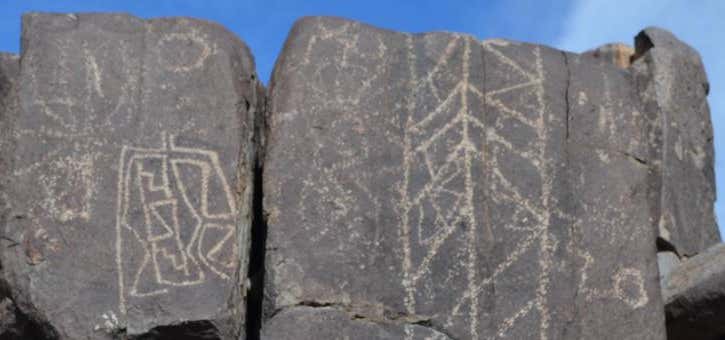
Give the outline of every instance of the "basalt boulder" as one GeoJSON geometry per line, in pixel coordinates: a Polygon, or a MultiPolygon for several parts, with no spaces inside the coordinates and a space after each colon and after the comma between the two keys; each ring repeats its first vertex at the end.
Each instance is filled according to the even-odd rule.
{"type": "Polygon", "coordinates": [[[12,298],[23,315],[43,329],[44,336],[60,339],[100,339],[170,332],[179,336],[211,336],[235,340],[243,331],[253,180],[256,153],[255,120],[263,99],[251,55],[246,46],[231,33],[216,24],[184,18],[145,20],[121,14],[31,14],[24,15],[20,67],[16,82],[18,107],[3,114],[3,124],[9,124],[12,150],[2,158],[11,164],[5,193],[9,199],[9,211],[4,228],[2,254],[3,274],[12,298]]]}
{"type": "Polygon", "coordinates": [[[658,278],[650,186],[653,161],[647,137],[653,128],[637,94],[632,73],[612,64],[542,46],[503,40],[478,40],[471,36],[449,33],[403,34],[341,19],[320,17],[303,19],[293,27],[273,73],[268,102],[268,133],[264,175],[264,208],[268,214],[265,296],[267,313],[261,338],[286,339],[311,337],[310,332],[330,332],[342,337],[374,337],[384,331],[404,334],[403,338],[498,339],[665,339],[664,317],[658,278]],[[342,327],[330,310],[349,318],[342,327]],[[420,335],[421,325],[437,335],[420,335]],[[297,329],[294,334],[279,329],[297,329]]]}

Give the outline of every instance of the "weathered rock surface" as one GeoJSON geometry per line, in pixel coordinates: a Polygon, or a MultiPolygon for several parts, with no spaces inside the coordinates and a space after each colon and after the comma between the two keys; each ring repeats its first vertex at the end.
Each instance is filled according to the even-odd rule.
{"type": "Polygon", "coordinates": [[[709,90],[709,85],[699,54],[693,49],[666,31],[655,28],[647,28],[638,35],[635,42],[637,58],[632,67],[636,84],[636,91],[642,98],[643,106],[652,126],[649,137],[653,171],[650,190],[652,197],[654,217],[664,249],[676,251],[680,255],[692,256],[719,242],[720,238],[713,208],[715,198],[713,134],[709,109],[706,98],[709,90]]]}
{"type": "Polygon", "coordinates": [[[665,339],[710,339],[724,335],[725,246],[703,250],[720,240],[711,207],[715,198],[711,123],[706,100],[708,84],[698,53],[667,32],[650,27],[637,36],[634,49],[614,43],[578,55],[541,46],[502,40],[481,40],[455,33],[408,34],[388,31],[339,18],[304,18],[294,26],[276,66],[268,96],[256,77],[251,54],[243,43],[218,25],[185,18],[146,20],[118,14],[30,14],[23,17],[22,56],[0,54],[0,263],[0,339],[329,339],[665,339]]]}
{"type": "Polygon", "coordinates": [[[673,340],[704,340],[721,339],[725,334],[725,280],[725,244],[719,244],[696,256],[685,260],[671,271],[665,278],[663,285],[663,294],[666,304],[667,327],[668,339],[673,340]]]}
{"type": "Polygon", "coordinates": [[[19,309],[30,319],[48,328],[45,334],[58,339],[102,339],[117,335],[155,334],[165,330],[184,336],[186,331],[235,340],[243,329],[244,303],[255,150],[253,142],[254,118],[261,98],[252,57],[244,44],[220,26],[197,20],[177,18],[144,21],[127,15],[107,14],[30,14],[23,17],[22,56],[18,86],[19,106],[12,119],[12,178],[6,191],[13,204],[4,232],[2,260],[4,275],[19,309]]]}
{"type": "Polygon", "coordinates": [[[12,121],[17,113],[17,95],[18,80],[20,69],[19,56],[12,54],[0,53],[0,221],[5,221],[8,211],[8,198],[6,192],[7,183],[11,181],[10,170],[11,160],[9,155],[12,150],[12,143],[10,138],[12,121]]]}
{"type": "Polygon", "coordinates": [[[648,126],[629,74],[613,65],[584,62],[582,57],[539,46],[500,40],[477,41],[473,37],[449,33],[401,34],[335,18],[306,18],[295,24],[276,66],[269,93],[269,130],[264,177],[264,206],[268,213],[266,297],[268,316],[262,330],[265,339],[313,338],[318,329],[333,332],[339,338],[372,338],[385,332],[421,339],[409,327],[423,326],[456,339],[499,338],[534,339],[665,339],[655,248],[655,234],[650,217],[648,126]]]}

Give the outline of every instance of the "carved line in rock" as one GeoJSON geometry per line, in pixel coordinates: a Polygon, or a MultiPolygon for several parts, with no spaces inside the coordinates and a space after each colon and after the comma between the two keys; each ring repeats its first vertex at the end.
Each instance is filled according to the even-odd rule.
{"type": "MultiPolygon", "coordinates": [[[[484,49],[499,60],[524,76],[526,82],[484,93],[469,81],[471,45],[476,42],[471,38],[456,36],[450,43],[431,73],[438,71],[451,55],[454,48],[463,48],[461,80],[437,107],[420,121],[414,122],[409,118],[405,138],[404,183],[401,191],[403,216],[401,239],[404,247],[404,286],[407,292],[405,302],[409,313],[415,314],[415,298],[416,284],[423,279],[430,263],[440,247],[453,233],[458,222],[466,222],[469,226],[467,236],[467,287],[448,317],[447,325],[451,327],[454,317],[460,314],[460,309],[467,303],[469,307],[467,322],[470,338],[478,338],[478,298],[484,287],[518,260],[521,255],[538,241],[540,252],[540,277],[535,299],[524,304],[522,308],[499,324],[496,336],[503,336],[524,315],[535,309],[540,313],[540,339],[547,339],[548,313],[545,302],[545,296],[548,290],[548,270],[553,242],[548,235],[548,226],[550,215],[547,196],[550,191],[550,183],[543,179],[542,202],[526,200],[498,169],[498,163],[496,153],[485,153],[489,159],[484,159],[483,146],[473,145],[470,130],[475,127],[485,132],[487,143],[493,143],[509,149],[513,146],[475,115],[469,107],[468,94],[476,96],[485,103],[535,129],[537,133],[536,151],[523,154],[546,178],[549,174],[545,166],[546,115],[543,100],[543,71],[539,48],[535,49],[536,73],[528,72],[508,57],[493,47],[494,43],[483,43],[484,49]],[[481,176],[473,174],[474,162],[483,162],[483,169],[491,169],[494,176],[517,202],[518,210],[526,210],[538,220],[537,228],[523,231],[530,233],[487,278],[481,278],[478,272],[477,235],[484,221],[476,221],[474,201],[474,179],[481,176]],[[461,131],[461,138],[442,166],[434,170],[429,161],[424,162],[431,179],[418,196],[408,196],[411,169],[418,164],[413,161],[416,153],[423,153],[425,160],[429,159],[427,151],[431,144],[455,126],[461,131]],[[429,199],[434,207],[437,223],[443,225],[432,238],[432,243],[417,245],[425,248],[426,256],[418,266],[413,266],[411,256],[411,225],[408,214],[415,206],[420,206],[423,199],[429,199]],[[537,98],[538,119],[532,120],[497,99],[497,95],[523,88],[532,88],[537,98]],[[451,177],[464,175],[464,190],[455,210],[445,216],[441,216],[442,209],[436,208],[436,196],[447,190],[446,185],[451,177]],[[453,117],[427,140],[418,145],[412,145],[411,138],[445,110],[455,98],[459,100],[460,109],[453,117]],[[448,173],[448,168],[454,168],[447,179],[441,175],[448,173]]],[[[412,69],[411,78],[414,85],[418,77],[412,69]]],[[[493,238],[493,230],[483,230],[486,234],[493,238]]],[[[431,79],[434,74],[428,74],[423,78],[431,79]]],[[[429,87],[435,88],[432,82],[427,81],[429,87]]]]}
{"type": "MultiPolygon", "coordinates": [[[[538,251],[538,278],[533,298],[523,303],[514,311],[496,321],[496,333],[483,338],[505,338],[518,323],[535,321],[539,339],[548,339],[550,317],[547,305],[553,257],[558,241],[550,232],[553,217],[573,223],[574,218],[556,207],[551,200],[554,165],[547,158],[547,141],[557,117],[549,113],[544,98],[544,68],[540,47],[533,48],[533,66],[521,65],[503,52],[510,42],[491,40],[480,43],[468,36],[454,35],[432,67],[424,74],[418,75],[413,34],[405,36],[409,77],[407,87],[414,97],[429,96],[438,102],[419,119],[414,118],[418,108],[414,100],[408,100],[405,109],[408,113],[403,136],[403,176],[399,191],[398,209],[401,220],[398,236],[402,249],[402,284],[405,290],[404,305],[409,315],[416,315],[417,293],[425,282],[440,248],[451,239],[460,223],[466,223],[466,289],[461,292],[444,325],[452,328],[454,319],[464,314],[470,338],[479,338],[479,295],[522,258],[527,251],[538,251]],[[515,207],[514,218],[501,228],[524,235],[519,242],[485,277],[480,274],[476,249],[480,238],[494,240],[490,224],[477,220],[475,202],[481,201],[474,187],[487,184],[486,190],[496,190],[488,199],[515,207]],[[489,148],[514,152],[522,157],[541,174],[541,199],[528,198],[503,172],[498,153],[484,150],[489,148]],[[471,55],[473,47],[482,47],[486,57],[520,77],[520,82],[484,91],[470,81],[471,55]],[[471,106],[472,98],[483,102],[486,110],[496,111],[496,120],[511,119],[535,130],[535,142],[523,149],[498,133],[494,122],[485,121],[471,106]],[[447,66],[455,58],[460,58],[460,81],[444,91],[438,87],[435,78],[438,73],[451,72],[447,66]],[[441,140],[451,141],[446,133],[461,131],[444,161],[437,163],[430,151],[441,140]],[[532,112],[522,112],[500,97],[514,93],[534,96],[532,112]],[[435,230],[429,235],[412,217],[422,218],[426,213],[433,215],[435,230]],[[411,188],[411,177],[415,171],[426,173],[429,179],[416,193],[411,188]],[[453,209],[443,208],[436,202],[442,194],[454,198],[453,209]],[[473,141],[476,131],[483,131],[486,145],[476,145],[473,141]],[[450,182],[463,177],[464,190],[450,189],[450,182]],[[420,250],[425,253],[420,260],[414,260],[413,252],[420,250]],[[538,313],[534,321],[523,321],[529,313],[538,313]],[[486,173],[474,174],[478,161],[486,173]],[[478,183],[477,178],[487,178],[487,183],[478,183]],[[526,216],[532,218],[534,223],[526,223],[526,216]]],[[[370,65],[371,70],[349,63],[349,55],[357,55],[385,59],[387,48],[381,38],[372,32],[370,38],[377,42],[377,49],[362,51],[356,50],[360,37],[355,23],[347,23],[329,29],[321,20],[316,25],[319,34],[312,35],[301,58],[290,61],[290,71],[297,71],[301,66],[312,65],[314,46],[325,40],[341,45],[336,52],[339,56],[318,61],[311,73],[301,72],[303,78],[309,74],[308,85],[323,101],[319,107],[351,111],[358,110],[362,99],[381,94],[386,88],[371,86],[385,72],[386,62],[370,65]],[[350,92],[340,88],[340,79],[334,79],[332,88],[319,87],[325,67],[335,67],[340,77],[357,77],[362,85],[350,92]]],[[[611,288],[599,291],[585,286],[589,263],[579,270],[581,290],[588,301],[597,297],[599,293],[621,300],[632,308],[638,308],[648,303],[641,272],[634,268],[620,268],[612,279],[611,288]]],[[[361,198],[375,201],[362,185],[357,185],[361,193],[354,193],[337,182],[335,169],[320,167],[324,170],[321,176],[303,180],[305,189],[318,196],[336,197],[330,218],[347,216],[355,203],[354,195],[363,194],[361,198]]],[[[360,155],[347,157],[340,151],[345,161],[335,164],[347,169],[355,166],[360,155]]],[[[413,339],[414,333],[406,327],[406,339],[413,339]]],[[[307,210],[305,194],[303,190],[301,208],[307,210]]],[[[324,228],[314,238],[322,237],[328,230],[324,228]]],[[[362,155],[366,152],[364,145],[359,145],[362,155]]],[[[582,256],[577,248],[572,255],[582,256]]]]}
{"type": "Polygon", "coordinates": [[[169,47],[177,46],[182,47],[182,51],[190,50],[190,46],[194,46],[200,50],[195,55],[168,57],[159,56],[159,59],[167,70],[177,73],[186,73],[203,67],[205,62],[208,58],[216,53],[216,46],[207,44],[208,38],[204,35],[196,30],[192,30],[184,33],[173,33],[165,34],[159,41],[159,53],[169,50],[174,51],[169,47]]]}
{"type": "Polygon", "coordinates": [[[173,287],[194,286],[204,283],[207,279],[206,270],[210,271],[222,280],[229,280],[236,263],[237,246],[234,240],[236,209],[233,193],[223,172],[218,154],[214,151],[177,146],[173,135],[162,134],[162,146],[158,148],[144,148],[123,146],[118,169],[118,194],[116,224],[116,250],[121,313],[126,314],[126,296],[139,298],[166,294],[173,287]],[[135,242],[143,248],[143,257],[137,268],[132,268],[131,258],[134,254],[124,254],[124,235],[134,235],[129,242],[135,242]],[[133,278],[129,286],[125,287],[124,268],[131,270],[133,278]],[[222,197],[224,203],[219,206],[213,204],[212,198],[222,197]],[[190,171],[194,171],[194,176],[186,176],[190,171]]]}

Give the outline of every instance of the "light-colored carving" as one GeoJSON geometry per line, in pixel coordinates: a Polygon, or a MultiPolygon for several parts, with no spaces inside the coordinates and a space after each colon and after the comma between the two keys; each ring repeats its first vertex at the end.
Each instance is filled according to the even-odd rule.
{"type": "MultiPolygon", "coordinates": [[[[402,142],[394,135],[387,141],[402,148],[402,178],[397,188],[399,225],[398,234],[401,251],[402,282],[406,314],[417,315],[421,305],[429,303],[419,296],[431,286],[433,265],[447,242],[463,239],[463,286],[444,323],[447,328],[465,324],[468,338],[506,338],[517,327],[536,330],[537,339],[548,340],[550,328],[548,297],[553,271],[564,264],[554,262],[554,253],[560,241],[551,233],[553,219],[574,224],[574,218],[558,208],[552,192],[557,158],[550,155],[552,131],[564,127],[561,115],[551,113],[545,102],[543,61],[540,48],[533,48],[528,63],[520,63],[503,51],[515,43],[497,40],[478,43],[470,36],[452,35],[444,46],[434,45],[439,53],[433,65],[423,72],[419,70],[420,55],[414,44],[420,41],[416,36],[406,35],[407,90],[412,91],[407,99],[393,108],[408,113],[399,117],[408,120],[392,123],[402,126],[402,142]],[[490,316],[479,310],[479,296],[502,278],[517,264],[534,258],[536,283],[531,299],[522,302],[506,315],[499,311],[490,316]],[[473,80],[473,63],[472,52],[482,48],[486,59],[510,70],[512,82],[500,88],[484,89],[473,80]],[[501,157],[504,153],[514,154],[530,165],[540,177],[539,188],[528,188],[511,180],[501,157]],[[516,235],[520,240],[500,259],[479,259],[478,248],[508,235],[494,235],[494,227],[516,235]],[[513,207],[513,218],[495,226],[478,215],[485,207],[479,206],[483,193],[490,202],[513,207]],[[503,120],[513,121],[535,132],[528,145],[522,147],[499,132],[503,120]],[[494,334],[478,334],[479,324],[484,317],[494,318],[494,334]],[[481,272],[484,260],[492,264],[486,273],[481,272]],[[526,196],[532,189],[541,193],[535,197],[526,196]],[[423,107],[430,98],[436,103],[430,107],[423,107]],[[490,120],[483,112],[495,112],[490,120]],[[426,98],[421,106],[415,98],[426,98]],[[452,78],[457,80],[454,84],[445,84],[452,78]],[[511,97],[523,101],[513,103],[511,97]]],[[[336,124],[350,124],[342,129],[362,134],[366,131],[353,122],[368,113],[365,100],[385,95],[386,87],[378,84],[390,65],[385,58],[397,61],[396,56],[386,55],[387,48],[379,36],[358,28],[355,23],[341,23],[332,29],[320,21],[304,52],[291,55],[286,64],[288,72],[298,72],[305,81],[305,88],[315,99],[317,113],[345,112],[345,119],[331,120],[329,128],[334,129],[336,124]],[[367,41],[378,41],[378,48],[358,49],[361,39],[359,31],[365,32],[367,41]],[[321,42],[335,54],[326,58],[313,56],[321,42]],[[356,84],[356,88],[346,88],[345,84],[356,84]]],[[[344,175],[365,164],[369,146],[361,142],[352,153],[347,138],[335,139],[338,161],[333,164],[318,164],[322,153],[330,150],[323,147],[327,134],[313,138],[318,147],[310,157],[313,169],[323,169],[304,178],[300,200],[301,216],[320,216],[300,223],[303,229],[313,231],[311,245],[338,229],[318,227],[319,221],[342,221],[354,225],[361,212],[355,210],[365,199],[379,203],[364,186],[344,175]]],[[[608,292],[633,307],[647,303],[640,295],[630,296],[632,291],[643,292],[641,276],[635,269],[621,269],[608,292]]],[[[296,112],[288,111],[273,118],[281,125],[302,118],[296,112]]],[[[406,327],[405,339],[414,339],[414,329],[406,327]]],[[[350,227],[349,238],[355,238],[358,231],[350,227]]],[[[355,176],[367,176],[365,171],[356,171],[355,176]]],[[[397,167],[391,176],[401,176],[397,167]]],[[[570,255],[576,256],[576,249],[569,248],[570,255]]],[[[344,247],[347,243],[334,238],[344,247]]],[[[589,101],[580,95],[579,101],[589,101]]]]}
{"type": "Polygon", "coordinates": [[[94,197],[97,192],[94,161],[99,155],[95,153],[91,153],[78,156],[56,157],[49,162],[52,172],[39,175],[37,180],[44,193],[41,204],[44,210],[52,217],[62,222],[66,222],[76,219],[89,221],[91,216],[94,197]]]}
{"type": "Polygon", "coordinates": [[[237,246],[234,238],[236,209],[234,196],[225,176],[217,153],[209,150],[177,146],[174,136],[164,136],[162,146],[158,148],[144,148],[123,146],[118,171],[118,202],[116,228],[117,236],[116,246],[121,305],[120,310],[125,313],[126,296],[143,297],[164,294],[174,287],[199,285],[207,280],[207,271],[222,279],[228,281],[236,263],[237,246]],[[142,246],[144,254],[137,269],[132,267],[124,260],[134,254],[124,254],[124,242],[135,242],[142,246]],[[132,280],[125,287],[124,268],[133,276],[132,280]],[[124,236],[132,235],[129,241],[124,236]]]}
{"type": "MultiPolygon", "coordinates": [[[[416,94],[424,86],[441,97],[439,105],[416,122],[410,115],[404,138],[403,183],[400,190],[401,202],[401,243],[403,247],[403,285],[406,290],[405,303],[408,313],[415,313],[415,293],[421,282],[426,280],[430,270],[430,263],[438,254],[438,250],[454,233],[458,224],[464,223],[469,227],[466,231],[466,288],[450,313],[447,325],[452,326],[453,318],[459,316],[463,305],[469,306],[466,321],[470,338],[478,338],[479,306],[478,297],[485,287],[493,282],[532,247],[538,246],[540,273],[535,298],[509,317],[502,320],[497,329],[498,334],[487,337],[502,337],[523,316],[533,311],[539,314],[540,339],[546,339],[549,319],[545,300],[548,290],[551,253],[556,242],[548,233],[548,224],[552,214],[548,200],[551,190],[551,182],[545,179],[552,174],[546,161],[545,146],[548,125],[543,96],[543,71],[539,49],[535,50],[535,71],[526,70],[497,49],[508,44],[498,41],[490,41],[483,44],[484,52],[521,75],[525,82],[498,89],[491,89],[485,93],[475,84],[470,82],[470,59],[472,46],[481,47],[471,37],[455,36],[449,43],[435,66],[421,78],[411,65],[410,86],[416,94]],[[517,206],[516,218],[526,213],[536,219],[535,227],[517,226],[515,220],[505,228],[526,233],[519,245],[484,278],[478,271],[479,266],[477,249],[484,242],[492,242],[494,237],[489,223],[478,221],[474,211],[482,208],[474,205],[476,192],[475,188],[487,174],[473,172],[475,162],[482,163],[484,171],[490,171],[493,178],[502,188],[491,198],[517,206]],[[474,130],[479,134],[484,133],[488,143],[514,151],[528,160],[542,175],[542,201],[527,199],[500,171],[496,153],[483,151],[484,146],[472,143],[474,130]],[[506,116],[535,129],[538,135],[530,150],[515,150],[513,145],[497,133],[494,127],[487,126],[471,107],[469,95],[506,116]],[[432,80],[457,50],[462,51],[460,81],[447,93],[442,95],[432,80]],[[532,91],[536,98],[536,112],[525,114],[506,105],[498,96],[516,90],[532,91]],[[421,225],[415,225],[410,219],[411,213],[423,214],[423,204],[427,201],[431,207],[437,229],[432,236],[425,238],[420,235],[421,225]],[[414,194],[410,190],[411,172],[423,165],[430,178],[420,191],[414,194]],[[430,148],[446,139],[454,145],[444,161],[436,163],[431,161],[430,148]],[[455,200],[453,208],[443,209],[436,202],[438,195],[444,195],[455,200]],[[413,247],[423,247],[426,254],[418,264],[412,262],[413,247]],[[463,177],[463,191],[449,190],[448,182],[463,177]],[[457,141],[450,141],[450,131],[461,133],[457,141]],[[425,161],[421,163],[414,161],[420,154],[425,161]],[[444,114],[448,121],[441,125],[440,120],[444,114]],[[418,243],[413,243],[413,235],[417,236],[418,243]],[[435,119],[438,125],[430,126],[435,119]],[[458,109],[451,115],[451,108],[458,109]],[[430,136],[421,140],[420,135],[430,136]]],[[[408,39],[409,60],[414,61],[412,39],[408,39]]],[[[407,109],[415,113],[415,102],[411,101],[407,109]]]]}
{"type": "Polygon", "coordinates": [[[600,299],[618,299],[633,309],[639,308],[645,306],[649,301],[642,272],[638,268],[625,267],[619,268],[615,273],[612,279],[610,287],[605,289],[593,288],[589,282],[588,272],[590,268],[594,263],[593,257],[585,250],[578,250],[579,256],[584,260],[584,264],[580,274],[579,287],[579,292],[583,294],[586,300],[589,302],[600,299]]]}
{"type": "Polygon", "coordinates": [[[168,61],[178,59],[179,55],[175,58],[159,57],[162,63],[169,71],[180,73],[189,72],[203,67],[206,60],[212,55],[216,54],[216,46],[207,42],[208,40],[204,34],[195,29],[191,29],[189,32],[179,33],[168,33],[163,35],[159,40],[159,53],[169,50],[174,51],[190,51],[189,45],[193,45],[199,49],[197,55],[189,56],[183,56],[182,60],[176,64],[169,64],[168,61]],[[180,50],[168,48],[173,45],[177,45],[183,47],[180,50]]]}

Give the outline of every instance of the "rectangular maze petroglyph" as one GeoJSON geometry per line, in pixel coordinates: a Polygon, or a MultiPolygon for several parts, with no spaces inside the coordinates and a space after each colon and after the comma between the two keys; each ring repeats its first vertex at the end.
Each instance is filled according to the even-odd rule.
{"type": "Polygon", "coordinates": [[[176,146],[172,135],[164,136],[160,148],[144,148],[124,146],[120,156],[118,174],[117,253],[121,302],[125,302],[125,296],[140,297],[164,294],[175,287],[199,285],[210,279],[228,280],[237,262],[238,251],[235,238],[236,203],[216,152],[209,150],[176,146]],[[124,253],[125,242],[137,242],[144,248],[141,262],[136,261],[137,254],[124,253]]]}

